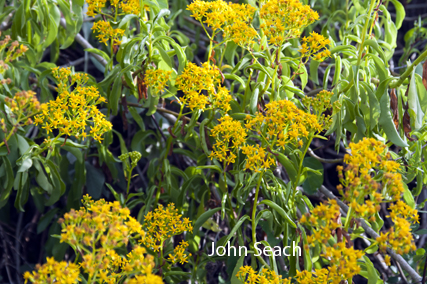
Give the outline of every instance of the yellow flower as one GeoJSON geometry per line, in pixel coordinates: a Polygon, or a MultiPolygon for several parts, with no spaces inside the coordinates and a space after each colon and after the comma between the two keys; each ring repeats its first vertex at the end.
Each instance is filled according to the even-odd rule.
{"type": "Polygon", "coordinates": [[[317,33],[313,31],[310,35],[309,37],[304,37],[303,39],[303,43],[300,48],[299,52],[303,55],[302,56],[307,58],[306,61],[310,57],[315,60],[320,62],[324,60],[326,58],[330,56],[330,52],[327,48],[330,44],[330,40],[317,33]]]}
{"type": "Polygon", "coordinates": [[[102,199],[94,202],[87,194],[83,199],[83,206],[78,210],[72,210],[59,220],[62,227],[61,242],[65,242],[73,246],[77,252],[81,254],[82,260],[76,264],[62,262],[58,263],[51,258],[47,258],[47,263],[38,267],[33,273],[27,272],[23,275],[25,279],[35,283],[47,283],[51,281],[58,283],[77,283],[79,274],[85,273],[96,283],[116,283],[121,281],[124,271],[135,278],[132,279],[149,279],[154,280],[158,283],[163,283],[160,277],[153,275],[154,261],[153,256],[147,255],[144,248],[134,244],[145,234],[140,223],[130,215],[130,210],[120,206],[119,202],[107,202],[102,199]],[[116,253],[117,248],[125,248],[131,246],[130,252],[124,255],[116,253]]]}
{"type": "Polygon", "coordinates": [[[205,24],[212,29],[214,34],[216,34],[223,30],[225,41],[230,40],[241,46],[248,46],[252,44],[254,38],[258,36],[257,32],[251,25],[256,9],[250,5],[246,4],[228,3],[222,0],[210,1],[211,2],[205,1],[197,0],[188,5],[187,10],[191,11],[194,18],[200,22],[205,24]]]}
{"type": "Polygon", "coordinates": [[[41,114],[35,115],[35,124],[41,124],[48,133],[55,129],[59,129],[59,135],[73,136],[85,138],[87,135],[87,127],[91,127],[90,135],[96,140],[102,142],[102,134],[112,129],[112,124],[105,119],[105,115],[100,112],[96,105],[103,101],[100,96],[99,91],[93,86],[84,86],[88,79],[87,74],[71,74],[71,68],[61,68],[63,69],[53,68],[54,77],[59,81],[57,90],[58,94],[56,99],[40,106],[41,114]],[[68,89],[75,84],[73,91],[70,93],[68,89]],[[69,85],[68,81],[71,81],[71,85],[69,85]]]}
{"type": "Polygon", "coordinates": [[[220,124],[216,125],[211,132],[211,136],[215,137],[216,142],[213,146],[213,150],[210,156],[212,158],[216,158],[219,162],[224,162],[229,165],[236,157],[235,152],[245,143],[247,134],[245,129],[240,122],[234,119],[227,115],[219,119],[220,124]]]}
{"type": "Polygon", "coordinates": [[[132,14],[139,15],[140,13],[140,4],[139,0],[129,0],[127,1],[122,1],[122,2],[119,7],[120,7],[125,14],[132,14]]]}
{"type": "Polygon", "coordinates": [[[204,110],[208,104],[209,104],[216,108],[226,111],[231,109],[229,102],[232,100],[232,96],[229,94],[228,90],[220,85],[221,79],[220,81],[221,76],[219,70],[215,67],[210,65],[209,62],[206,62],[200,67],[192,63],[189,63],[181,75],[178,76],[176,80],[176,85],[185,95],[181,102],[186,103],[191,110],[204,110]],[[204,94],[205,91],[207,95],[204,94]]]}
{"type": "Polygon", "coordinates": [[[278,146],[284,149],[286,144],[290,143],[294,145],[298,145],[298,140],[308,137],[310,133],[319,132],[323,129],[316,116],[298,109],[294,103],[288,100],[272,101],[266,105],[266,110],[265,114],[257,113],[255,117],[248,117],[246,120],[246,129],[266,134],[265,138],[273,144],[270,146],[278,146]]]}
{"type": "Polygon", "coordinates": [[[40,265],[36,265],[36,270],[31,273],[27,271],[24,274],[24,279],[26,284],[29,281],[33,283],[48,283],[69,284],[78,283],[81,279],[79,278],[80,270],[78,265],[73,263],[68,263],[64,261],[58,262],[52,258],[47,257],[47,263],[40,265]]]}
{"type": "Polygon", "coordinates": [[[298,0],[268,0],[261,6],[260,15],[262,21],[260,28],[267,37],[272,45],[279,45],[286,40],[299,37],[301,33],[301,30],[309,25],[319,18],[318,14],[311,9],[309,5],[304,5],[298,0]]]}
{"type": "Polygon", "coordinates": [[[114,45],[120,45],[121,43],[120,39],[124,34],[125,31],[121,29],[113,29],[111,26],[110,22],[100,20],[94,23],[92,29],[98,32],[97,38],[106,45],[108,40],[112,40],[114,45]]]}
{"type": "MultiPolygon", "coordinates": [[[[123,12],[125,14],[132,14],[139,15],[140,11],[140,7],[139,2],[138,0],[131,0],[123,1],[115,0],[111,0],[110,3],[113,7],[120,8],[123,12]]],[[[95,17],[97,15],[95,14],[100,14],[102,9],[106,6],[107,1],[105,0],[86,0],[86,1],[88,5],[87,16],[95,17]]]]}
{"type": "MultiPolygon", "coordinates": [[[[42,110],[42,106],[35,95],[36,93],[32,91],[22,91],[15,93],[13,98],[5,97],[5,103],[10,109],[13,113],[14,117],[16,121],[15,124],[16,126],[23,125],[29,125],[33,123],[33,121],[30,117],[34,116],[42,110]]],[[[3,132],[7,131],[6,123],[4,119],[2,119],[0,124],[3,132]]],[[[34,123],[37,125],[41,123],[40,119],[35,119],[34,123]]]]}
{"type": "Polygon", "coordinates": [[[145,72],[144,82],[146,85],[151,87],[154,89],[156,93],[162,93],[167,83],[170,79],[171,71],[167,71],[159,69],[155,70],[149,69],[145,72]]]}
{"type": "Polygon", "coordinates": [[[271,284],[269,283],[276,284],[291,284],[291,278],[282,279],[282,275],[277,275],[274,271],[264,268],[258,273],[250,266],[241,266],[236,276],[242,283],[251,284],[271,284]]]}
{"type": "MultiPolygon", "coordinates": [[[[192,231],[193,229],[191,222],[188,218],[180,219],[183,217],[178,212],[173,203],[171,203],[165,208],[161,205],[152,212],[147,213],[144,223],[145,235],[141,240],[144,245],[155,251],[159,251],[163,249],[163,245],[164,241],[171,238],[172,236],[181,234],[186,231],[192,231]]],[[[187,260],[192,254],[185,254],[185,248],[188,247],[188,243],[183,241],[175,248],[174,253],[170,255],[168,260],[174,263],[180,262],[182,264],[189,261],[187,260]]]]}

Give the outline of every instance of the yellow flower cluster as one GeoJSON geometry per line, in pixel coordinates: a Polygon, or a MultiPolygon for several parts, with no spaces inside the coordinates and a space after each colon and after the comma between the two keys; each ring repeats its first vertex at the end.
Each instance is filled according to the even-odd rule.
{"type": "Polygon", "coordinates": [[[242,144],[243,145],[245,143],[247,134],[245,129],[240,122],[227,115],[219,119],[220,123],[213,128],[211,132],[211,136],[215,137],[216,142],[213,146],[213,150],[210,155],[210,158],[215,158],[219,161],[227,164],[234,163],[237,156],[236,154],[242,144]]]}
{"type": "Polygon", "coordinates": [[[88,79],[87,74],[77,74],[71,75],[71,70],[68,68],[54,68],[53,73],[55,77],[59,81],[57,89],[58,93],[56,100],[49,101],[48,103],[41,105],[42,114],[36,115],[34,123],[37,125],[41,124],[48,134],[54,129],[59,129],[59,135],[75,136],[77,138],[85,138],[90,135],[96,140],[102,142],[102,134],[112,129],[112,124],[105,119],[105,115],[100,112],[96,105],[106,101],[105,98],[101,97],[96,87],[91,86],[89,87],[84,86],[88,79]],[[76,83],[72,92],[67,91],[76,83]],[[88,126],[92,129],[87,133],[88,126]]]}
{"type": "Polygon", "coordinates": [[[276,145],[284,149],[286,144],[290,143],[296,145],[302,145],[303,143],[302,138],[308,138],[309,134],[315,132],[319,132],[323,129],[322,125],[318,122],[316,115],[311,114],[297,108],[295,104],[288,100],[272,101],[266,105],[266,110],[265,114],[257,113],[255,117],[247,116],[245,125],[248,130],[252,130],[265,137],[272,147],[276,146],[276,145]]]}
{"type": "Polygon", "coordinates": [[[312,108],[313,110],[313,114],[317,115],[318,121],[322,123],[324,129],[328,129],[332,122],[332,115],[328,115],[324,115],[327,110],[332,111],[332,114],[338,112],[341,108],[341,104],[338,99],[331,106],[331,98],[333,95],[333,93],[325,90],[323,90],[314,97],[309,97],[307,96],[302,99],[303,104],[309,109],[312,108]]]}
{"type": "MultiPolygon", "coordinates": [[[[4,73],[8,68],[8,63],[9,63],[17,59],[23,55],[28,49],[28,47],[22,44],[20,46],[18,41],[13,41],[8,48],[8,49],[5,55],[0,58],[0,74],[4,74],[4,73]]],[[[0,41],[0,55],[3,55],[3,50],[8,46],[11,39],[9,35],[6,35],[4,39],[0,41]]],[[[1,30],[0,32],[0,37],[1,35],[1,30]]]]}
{"type": "Polygon", "coordinates": [[[120,39],[124,34],[125,31],[121,29],[115,29],[112,27],[110,22],[100,20],[94,23],[92,29],[93,30],[97,31],[99,33],[96,37],[102,42],[106,45],[108,40],[112,40],[113,45],[118,45],[122,44],[120,39]]]}
{"type": "Polygon", "coordinates": [[[242,283],[249,284],[290,284],[292,280],[288,279],[282,279],[282,275],[277,275],[274,271],[264,268],[258,273],[250,266],[241,266],[236,276],[242,283]]]}
{"type": "Polygon", "coordinates": [[[87,12],[87,16],[95,17],[96,14],[101,13],[102,8],[104,8],[106,4],[107,1],[105,0],[86,0],[86,2],[88,5],[87,12]]]}
{"type": "Polygon", "coordinates": [[[416,247],[412,236],[411,229],[411,223],[419,223],[419,218],[417,210],[412,208],[399,199],[396,203],[390,205],[389,209],[390,211],[390,215],[386,217],[390,217],[394,224],[394,227],[391,227],[389,231],[385,233],[381,232],[381,234],[376,240],[378,243],[381,251],[385,252],[387,247],[387,241],[395,251],[399,254],[408,253],[411,251],[415,251],[416,247]],[[412,222],[407,221],[409,220],[412,222]]]}
{"type": "Polygon", "coordinates": [[[302,57],[306,57],[306,62],[310,57],[314,60],[321,62],[330,56],[330,52],[327,48],[330,44],[330,40],[317,33],[313,31],[308,37],[303,37],[303,43],[299,50],[302,55],[302,57]]]}
{"type": "Polygon", "coordinates": [[[122,244],[126,245],[131,237],[138,237],[144,235],[141,224],[137,220],[130,216],[130,210],[127,208],[121,208],[119,201],[111,202],[107,202],[103,199],[94,202],[88,194],[83,197],[83,207],[76,211],[73,209],[64,215],[64,218],[60,220],[62,227],[61,242],[67,242],[74,246],[78,250],[83,250],[86,246],[93,247],[99,242],[103,248],[113,248],[122,244]]]}
{"type": "MultiPolygon", "coordinates": [[[[316,242],[322,244],[326,244],[332,236],[332,232],[334,232],[337,228],[341,227],[340,216],[340,208],[335,200],[329,200],[327,204],[322,203],[317,206],[312,210],[311,214],[307,213],[302,216],[300,220],[301,224],[310,226],[313,228],[311,236],[307,236],[307,242],[314,247],[316,242]]],[[[304,248],[308,250],[308,247],[304,248]]]]}
{"type": "Polygon", "coordinates": [[[267,142],[270,149],[277,147],[285,148],[288,143],[301,146],[303,145],[303,138],[308,138],[310,134],[318,132],[322,130],[323,126],[318,120],[316,115],[305,112],[297,108],[295,104],[288,100],[272,101],[267,104],[265,113],[257,113],[256,116],[247,115],[244,128],[240,122],[228,116],[223,117],[218,121],[221,122],[212,129],[211,136],[215,137],[216,142],[209,157],[214,158],[226,164],[234,163],[237,156],[237,152],[241,149],[243,154],[247,156],[246,161],[245,168],[257,172],[267,169],[276,163],[270,153],[266,152],[266,148],[260,146],[247,143],[246,139],[249,131],[253,131],[262,137],[267,142]]]}
{"type": "Polygon", "coordinates": [[[167,83],[170,79],[171,71],[167,71],[159,69],[156,70],[150,69],[145,72],[145,74],[144,83],[148,86],[153,88],[154,89],[156,94],[161,93],[163,92],[167,83]]]}
{"type": "Polygon", "coordinates": [[[345,242],[340,242],[331,247],[326,247],[326,251],[322,256],[329,260],[329,264],[328,268],[317,269],[317,267],[314,272],[307,271],[297,272],[296,278],[299,284],[321,284],[330,283],[337,284],[342,283],[343,280],[352,279],[355,275],[360,274],[361,268],[357,262],[357,260],[363,257],[364,253],[360,250],[355,250],[353,247],[347,248],[345,242]]]}
{"type": "MultiPolygon", "coordinates": [[[[345,241],[339,242],[332,247],[328,245],[328,241],[334,237],[337,229],[342,228],[340,217],[340,208],[337,203],[337,201],[332,199],[325,204],[321,204],[317,206],[309,213],[302,216],[300,220],[301,224],[308,226],[312,228],[312,234],[307,237],[307,243],[314,247],[317,242],[324,250],[323,256],[330,261],[328,269],[316,269],[315,272],[306,271],[298,272],[297,278],[299,284],[308,283],[339,283],[343,280],[351,278],[359,273],[361,268],[356,261],[364,255],[363,251],[347,248],[345,241]]],[[[308,244],[303,249],[308,250],[308,244]]]]}
{"type": "Polygon", "coordinates": [[[349,145],[351,155],[345,154],[344,161],[347,165],[345,169],[341,166],[337,167],[341,184],[337,188],[349,204],[356,217],[360,217],[375,221],[375,214],[381,209],[380,204],[386,202],[390,202],[390,217],[394,224],[388,233],[382,234],[377,240],[382,250],[385,250],[387,240],[393,249],[397,251],[406,253],[412,250],[416,249],[411,232],[411,222],[418,222],[418,214],[417,210],[410,207],[401,200],[404,190],[403,178],[399,172],[400,164],[390,159],[390,155],[385,144],[372,138],[364,138],[363,140],[349,145]],[[370,196],[370,199],[365,200],[365,196],[370,196]],[[343,169],[345,172],[345,177],[343,174],[343,169]]]}
{"type": "Polygon", "coordinates": [[[121,8],[124,14],[132,14],[139,15],[140,13],[140,1],[138,0],[126,0],[128,1],[123,1],[121,2],[119,7],[121,8]]]}
{"type": "Polygon", "coordinates": [[[255,145],[257,146],[250,145],[246,145],[241,147],[242,151],[242,153],[246,155],[247,156],[246,161],[245,168],[257,172],[270,168],[273,165],[275,165],[275,161],[267,152],[267,156],[265,150],[265,149],[257,144],[255,145]]]}
{"type": "Polygon", "coordinates": [[[397,172],[400,166],[396,161],[388,160],[390,156],[384,143],[373,138],[365,138],[357,143],[350,143],[349,148],[352,155],[346,154],[343,161],[347,164],[345,169],[341,166],[337,167],[341,184],[337,188],[344,197],[344,199],[350,203],[349,207],[356,212],[356,216],[365,218],[375,220],[374,214],[379,211],[381,202],[400,200],[404,190],[401,174],[397,172]],[[377,192],[381,187],[381,183],[375,180],[371,173],[376,170],[383,172],[381,180],[383,185],[385,185],[383,194],[377,192]],[[371,200],[364,201],[367,195],[371,195],[371,200]],[[343,174],[343,168],[345,172],[345,178],[343,174]]]}
{"type": "Polygon", "coordinates": [[[214,107],[227,111],[231,109],[229,102],[232,100],[232,97],[227,89],[220,86],[221,76],[219,70],[209,64],[209,62],[206,62],[200,67],[193,63],[189,63],[181,75],[178,76],[176,80],[177,89],[182,91],[186,95],[182,98],[180,98],[181,103],[187,103],[191,110],[204,110],[207,104],[210,104],[214,107]],[[207,96],[202,93],[207,92],[207,96]]]}
{"type": "Polygon", "coordinates": [[[222,30],[224,33],[224,41],[231,40],[235,43],[241,46],[247,46],[252,44],[254,38],[258,35],[256,30],[250,25],[253,19],[253,15],[257,9],[247,4],[240,4],[228,3],[222,0],[217,0],[208,2],[197,0],[189,5],[187,9],[191,11],[194,18],[203,24],[204,23],[213,30],[212,38],[222,30]]]}
{"type": "Polygon", "coordinates": [[[35,97],[36,93],[32,91],[22,91],[16,93],[13,98],[5,97],[5,103],[10,109],[17,117],[17,122],[18,124],[21,120],[25,120],[25,124],[30,125],[32,121],[31,117],[41,110],[41,106],[36,96],[35,97]]]}
{"type": "Polygon", "coordinates": [[[72,210],[59,220],[62,227],[61,242],[65,242],[72,246],[74,250],[82,256],[82,260],[78,264],[56,263],[51,259],[37,271],[32,273],[26,272],[24,275],[25,279],[37,283],[49,283],[53,282],[64,283],[76,283],[80,274],[88,275],[88,283],[102,283],[115,284],[132,274],[133,278],[127,283],[163,283],[160,277],[152,273],[155,264],[152,256],[148,255],[143,247],[135,245],[127,255],[121,255],[115,250],[119,247],[124,247],[145,235],[141,224],[131,216],[128,208],[122,208],[118,202],[107,202],[102,199],[94,202],[87,194],[83,199],[83,206],[78,210],[72,210]],[[54,272],[55,279],[51,277],[54,272]]]}
{"type": "Polygon", "coordinates": [[[190,245],[186,242],[184,241],[180,241],[182,242],[177,246],[174,249],[174,250],[173,254],[169,254],[169,261],[174,264],[179,262],[179,263],[183,264],[189,261],[188,260],[188,259],[191,254],[187,255],[185,252],[186,248],[190,245]]]}
{"type": "Polygon", "coordinates": [[[211,97],[211,103],[213,108],[216,109],[220,109],[226,112],[227,112],[232,109],[231,108],[230,103],[233,99],[233,98],[230,94],[228,89],[227,88],[222,86],[218,86],[216,92],[213,93],[211,97]]]}
{"type": "Polygon", "coordinates": [[[37,284],[51,283],[66,284],[71,284],[78,283],[81,279],[79,278],[80,270],[78,265],[73,263],[68,263],[64,261],[59,262],[55,261],[53,257],[48,257],[46,263],[42,265],[37,264],[34,271],[32,273],[28,271],[24,273],[24,277],[25,283],[31,282],[37,284]]]}
{"type": "Polygon", "coordinates": [[[262,22],[260,27],[264,34],[268,38],[270,43],[274,45],[281,45],[286,40],[299,37],[302,29],[317,20],[320,16],[316,12],[311,9],[309,5],[304,5],[298,0],[269,0],[263,4],[260,11],[260,15],[262,22]]]}
{"type": "MultiPolygon", "coordinates": [[[[132,14],[139,15],[140,11],[140,5],[138,0],[129,0],[125,1],[113,0],[109,2],[111,3],[110,4],[117,9],[121,8],[123,13],[120,13],[120,15],[125,14],[132,14]]],[[[95,18],[96,14],[102,14],[102,10],[106,5],[107,1],[105,0],[86,0],[86,1],[88,5],[87,16],[91,16],[95,18]]]]}
{"type": "Polygon", "coordinates": [[[143,283],[150,284],[163,284],[162,278],[156,275],[151,275],[147,276],[143,275],[138,275],[136,276],[128,281],[129,282],[125,282],[125,284],[139,284],[143,283]]]}
{"type": "MultiPolygon", "coordinates": [[[[189,219],[187,218],[180,219],[183,217],[178,212],[173,203],[171,203],[165,208],[161,204],[153,212],[149,212],[145,217],[144,227],[146,231],[145,237],[141,239],[142,243],[155,251],[159,251],[163,249],[163,245],[165,241],[175,235],[178,235],[186,231],[192,231],[193,228],[189,219]]],[[[183,263],[187,262],[191,254],[184,254],[185,249],[189,244],[183,241],[174,250],[174,255],[169,254],[169,260],[174,263],[178,262],[183,263]]]]}

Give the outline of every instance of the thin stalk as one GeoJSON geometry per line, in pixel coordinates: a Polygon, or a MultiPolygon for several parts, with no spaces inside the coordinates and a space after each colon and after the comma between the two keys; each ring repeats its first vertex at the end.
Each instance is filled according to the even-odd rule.
{"type": "MultiPolygon", "coordinates": [[[[307,140],[308,140],[307,143],[304,148],[302,157],[301,157],[296,179],[293,185],[293,189],[292,200],[294,203],[295,199],[296,193],[299,180],[302,173],[303,163],[304,158],[307,152],[312,140],[314,136],[314,134],[310,134],[307,140]]],[[[296,220],[296,210],[293,210],[293,216],[296,220]]]]}
{"type": "Polygon", "coordinates": [[[259,175],[257,184],[255,196],[253,205],[252,216],[252,236],[253,242],[255,245],[256,241],[256,211],[258,200],[260,186],[262,178],[262,171],[259,175]]]}

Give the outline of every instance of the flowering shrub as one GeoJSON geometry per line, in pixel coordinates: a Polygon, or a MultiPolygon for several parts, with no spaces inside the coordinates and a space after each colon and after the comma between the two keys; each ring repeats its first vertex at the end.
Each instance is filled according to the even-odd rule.
{"type": "Polygon", "coordinates": [[[408,30],[409,17],[400,1],[334,1],[273,0],[229,2],[223,0],[167,1],[101,0],[7,1],[0,8],[0,241],[4,255],[0,268],[0,279],[12,283],[301,283],[425,283],[426,267],[425,235],[426,168],[427,54],[425,43],[425,21],[420,18],[413,29],[408,30]]]}

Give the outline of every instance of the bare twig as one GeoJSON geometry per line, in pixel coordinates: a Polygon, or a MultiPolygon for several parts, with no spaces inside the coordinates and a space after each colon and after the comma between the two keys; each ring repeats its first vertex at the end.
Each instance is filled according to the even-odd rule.
{"type": "MultiPolygon", "coordinates": [[[[15,264],[16,268],[18,271],[19,273],[19,269],[21,265],[20,260],[20,237],[19,239],[22,224],[23,218],[23,212],[21,212],[19,213],[18,222],[16,227],[15,236],[15,264]]],[[[17,283],[21,283],[21,276],[18,272],[17,274],[17,283]]]]}
{"type": "MultiPolygon", "coordinates": [[[[163,113],[167,113],[172,115],[176,117],[180,116],[179,115],[179,114],[175,112],[164,108],[158,107],[157,110],[158,112],[163,113]]],[[[139,108],[144,108],[141,104],[135,103],[127,102],[127,105],[139,108]]],[[[185,116],[182,116],[181,118],[188,121],[191,121],[191,119],[185,116]]],[[[197,125],[200,125],[200,122],[196,122],[197,125]]],[[[121,103],[120,100],[119,103],[121,103]]]]}
{"type": "Polygon", "coordinates": [[[5,262],[5,266],[8,278],[11,284],[13,284],[14,283],[9,268],[10,265],[8,261],[9,257],[7,248],[8,246],[6,242],[7,237],[0,224],[0,234],[2,235],[1,240],[2,238],[2,243],[4,248],[4,252],[3,253],[5,257],[4,258],[5,262]]]}
{"type": "Polygon", "coordinates": [[[325,159],[320,157],[316,155],[312,149],[308,148],[308,154],[312,157],[318,160],[323,163],[330,163],[332,164],[337,163],[341,163],[343,162],[343,158],[331,159],[325,159]]]}
{"type": "Polygon", "coordinates": [[[167,139],[163,132],[163,131],[160,127],[156,119],[155,118],[154,114],[151,116],[153,120],[155,123],[156,127],[159,131],[165,142],[166,143],[167,143],[167,139]]]}

